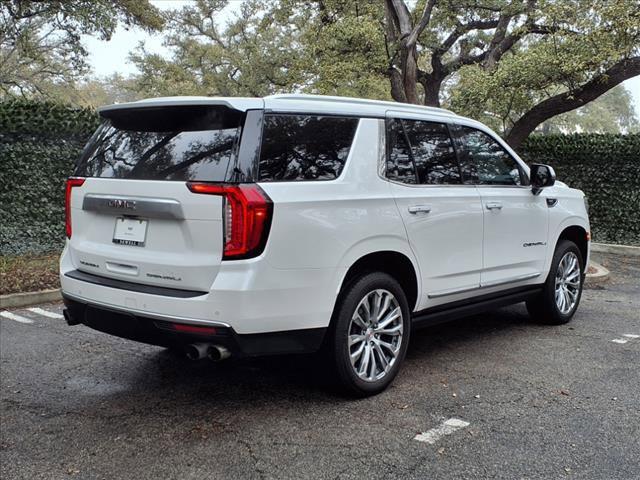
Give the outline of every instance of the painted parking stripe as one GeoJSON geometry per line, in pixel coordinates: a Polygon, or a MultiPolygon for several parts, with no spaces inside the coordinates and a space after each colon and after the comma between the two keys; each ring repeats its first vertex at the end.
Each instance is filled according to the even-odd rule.
{"type": "Polygon", "coordinates": [[[640,338],[640,335],[632,334],[623,334],[623,337],[626,337],[631,339],[635,339],[640,338]]]}
{"type": "Polygon", "coordinates": [[[620,344],[625,344],[629,341],[625,339],[613,339],[612,342],[620,344]]]}
{"type": "Polygon", "coordinates": [[[426,443],[433,445],[444,436],[449,435],[457,431],[470,425],[470,423],[460,419],[455,418],[451,418],[441,423],[438,427],[419,434],[414,437],[414,440],[426,443]]]}
{"type": "Polygon", "coordinates": [[[21,323],[30,324],[35,323],[31,319],[6,311],[2,311],[1,310],[0,315],[1,316],[8,319],[16,321],[21,323]]]}
{"type": "Polygon", "coordinates": [[[64,318],[63,315],[45,310],[41,308],[37,307],[32,307],[34,308],[28,308],[28,310],[34,313],[51,318],[57,319],[61,319],[64,318]]]}

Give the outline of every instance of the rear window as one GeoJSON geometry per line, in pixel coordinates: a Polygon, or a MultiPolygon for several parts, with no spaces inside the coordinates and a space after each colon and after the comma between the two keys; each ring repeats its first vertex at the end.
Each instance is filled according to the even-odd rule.
{"type": "Polygon", "coordinates": [[[282,114],[267,114],[264,119],[263,136],[259,164],[259,180],[263,182],[278,181],[334,180],[339,176],[346,162],[359,121],[358,118],[326,116],[282,114]]]}
{"type": "Polygon", "coordinates": [[[218,106],[201,106],[159,107],[106,111],[102,114],[106,119],[86,146],[75,173],[80,176],[91,177],[160,180],[176,180],[225,181],[233,167],[238,148],[243,116],[241,112],[218,106]]]}

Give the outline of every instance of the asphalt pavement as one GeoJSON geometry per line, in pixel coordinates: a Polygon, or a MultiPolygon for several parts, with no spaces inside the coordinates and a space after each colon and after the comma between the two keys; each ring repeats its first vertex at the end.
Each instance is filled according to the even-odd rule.
{"type": "Polygon", "coordinates": [[[426,479],[557,479],[640,479],[640,258],[598,255],[596,259],[612,271],[608,283],[585,289],[579,311],[570,324],[554,328],[530,323],[523,304],[417,332],[412,339],[404,368],[390,389],[375,397],[359,400],[344,398],[334,391],[320,361],[311,355],[192,363],[165,350],[112,337],[81,326],[67,327],[61,316],[61,303],[7,311],[0,318],[0,477],[4,479],[141,479],[262,478],[372,479],[379,478],[426,479]]]}

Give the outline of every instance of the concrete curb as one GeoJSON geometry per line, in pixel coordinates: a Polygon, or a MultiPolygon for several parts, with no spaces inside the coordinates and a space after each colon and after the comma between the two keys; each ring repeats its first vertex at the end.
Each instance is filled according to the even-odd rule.
{"type": "Polygon", "coordinates": [[[595,243],[591,242],[591,251],[595,252],[625,255],[634,256],[640,256],[640,247],[612,244],[595,243]]]}
{"type": "Polygon", "coordinates": [[[590,261],[589,266],[596,269],[596,273],[587,273],[586,276],[585,283],[588,285],[595,285],[600,284],[606,282],[609,278],[610,274],[609,270],[604,267],[596,262],[590,261]]]}
{"type": "Polygon", "coordinates": [[[0,308],[11,308],[22,307],[39,304],[58,301],[62,299],[60,289],[54,289],[52,290],[46,290],[35,292],[18,293],[5,295],[0,295],[0,308]]]}

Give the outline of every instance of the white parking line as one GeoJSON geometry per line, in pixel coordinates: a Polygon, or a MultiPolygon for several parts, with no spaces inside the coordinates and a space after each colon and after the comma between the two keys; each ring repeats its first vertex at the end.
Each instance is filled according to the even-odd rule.
{"type": "Polygon", "coordinates": [[[31,319],[6,311],[2,311],[1,310],[0,315],[1,316],[8,319],[16,321],[21,323],[30,324],[35,323],[31,319]]]}
{"type": "Polygon", "coordinates": [[[62,319],[63,315],[45,310],[38,307],[34,307],[32,308],[28,308],[29,311],[51,318],[58,319],[62,319]]]}
{"type": "Polygon", "coordinates": [[[628,338],[635,339],[640,338],[640,335],[632,334],[623,334],[623,336],[628,338]]]}
{"type": "Polygon", "coordinates": [[[612,342],[620,344],[625,344],[629,341],[625,339],[613,339],[612,342]]]}
{"type": "Polygon", "coordinates": [[[414,440],[427,443],[433,445],[441,438],[444,436],[449,435],[457,431],[470,425],[470,423],[456,418],[451,418],[441,423],[438,427],[419,434],[414,437],[414,440]]]}

